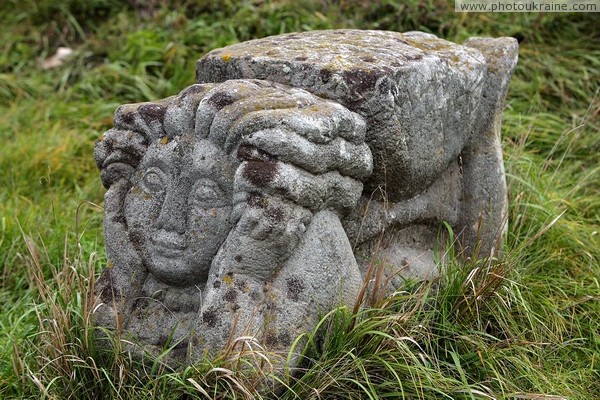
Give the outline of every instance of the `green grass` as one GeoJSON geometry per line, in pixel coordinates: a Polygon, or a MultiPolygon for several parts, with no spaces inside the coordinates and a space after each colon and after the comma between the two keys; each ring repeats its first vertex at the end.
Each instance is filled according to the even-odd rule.
{"type": "Polygon", "coordinates": [[[178,372],[161,370],[160,365],[136,373],[136,365],[117,349],[111,352],[94,344],[89,326],[88,289],[104,263],[101,208],[103,191],[92,156],[93,141],[112,124],[112,112],[117,105],[169,96],[193,81],[195,60],[211,48],[283,32],[344,27],[405,31],[419,29],[459,42],[472,35],[513,36],[520,38],[520,60],[509,90],[503,132],[510,201],[509,231],[505,258],[471,265],[453,265],[442,280],[421,285],[410,281],[395,297],[358,311],[337,309],[323,319],[317,331],[306,336],[305,374],[285,382],[287,388],[277,393],[280,398],[533,399],[600,399],[600,92],[600,31],[595,14],[454,14],[452,6],[440,1],[227,1],[125,2],[115,0],[67,1],[7,0],[0,15],[0,191],[0,398],[250,398],[269,395],[268,387],[255,391],[263,377],[251,367],[270,358],[253,344],[254,352],[240,352],[234,343],[221,356],[178,372]],[[44,71],[38,61],[52,54],[59,45],[75,48],[74,57],[60,68],[44,71]]]}

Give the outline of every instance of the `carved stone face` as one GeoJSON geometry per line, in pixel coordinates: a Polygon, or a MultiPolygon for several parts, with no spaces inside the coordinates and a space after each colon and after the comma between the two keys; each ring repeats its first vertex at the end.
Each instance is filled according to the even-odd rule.
{"type": "Polygon", "coordinates": [[[181,287],[205,283],[213,259],[232,227],[231,217],[232,205],[233,169],[228,155],[207,140],[199,140],[191,136],[185,136],[168,143],[159,141],[152,144],[138,166],[131,189],[125,199],[124,210],[130,239],[139,252],[146,267],[158,280],[167,284],[181,287]]]}

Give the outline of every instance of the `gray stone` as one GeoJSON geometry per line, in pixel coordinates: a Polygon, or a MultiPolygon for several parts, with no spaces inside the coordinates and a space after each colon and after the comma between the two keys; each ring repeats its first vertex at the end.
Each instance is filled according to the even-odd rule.
{"type": "Polygon", "coordinates": [[[120,106],[115,113],[115,126],[96,143],[95,156],[105,188],[105,232],[108,264],[96,286],[95,324],[122,333],[138,357],[144,350],[156,355],[170,346],[165,362],[171,365],[185,364],[222,349],[238,336],[253,336],[270,351],[286,355],[297,336],[314,328],[321,316],[340,304],[353,306],[364,284],[372,292],[390,293],[408,277],[427,280],[438,275],[446,257],[448,228],[456,234],[455,253],[484,257],[497,255],[506,229],[507,199],[500,138],[501,114],[510,77],[517,61],[517,44],[513,39],[471,38],[462,46],[422,33],[340,30],[291,34],[246,42],[210,52],[197,63],[197,83],[172,97],[158,101],[120,106]]]}
{"type": "Polygon", "coordinates": [[[105,233],[109,264],[95,288],[99,298],[95,315],[97,324],[122,331],[133,343],[141,343],[144,350],[156,355],[164,349],[174,346],[167,359],[174,363],[224,348],[229,338],[247,334],[262,336],[271,351],[286,351],[298,335],[313,328],[320,316],[340,304],[352,305],[363,281],[340,219],[354,208],[363,190],[362,181],[373,171],[370,149],[364,142],[365,124],[362,118],[336,103],[324,100],[302,90],[264,81],[238,80],[219,84],[192,85],[178,95],[158,102],[120,106],[115,115],[115,126],[96,143],[95,155],[107,193],[105,199],[105,233]]]}
{"type": "Polygon", "coordinates": [[[304,89],[324,98],[333,100],[364,117],[367,122],[367,141],[373,153],[375,166],[372,176],[366,180],[367,189],[372,191],[381,186],[388,201],[401,201],[424,191],[459,154],[473,133],[473,128],[481,98],[486,69],[486,61],[480,52],[472,48],[458,45],[421,32],[398,33],[394,32],[350,30],[338,30],[291,34],[249,41],[210,52],[197,62],[197,82],[222,82],[230,79],[249,78],[264,79],[304,89]]]}

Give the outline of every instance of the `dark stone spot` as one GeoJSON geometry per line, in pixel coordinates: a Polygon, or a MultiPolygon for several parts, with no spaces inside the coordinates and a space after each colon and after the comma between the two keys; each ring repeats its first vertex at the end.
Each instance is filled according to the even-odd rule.
{"type": "Polygon", "coordinates": [[[276,223],[281,222],[283,218],[283,212],[280,208],[276,207],[272,207],[267,209],[266,214],[267,217],[271,222],[276,223]]]}
{"type": "Polygon", "coordinates": [[[374,89],[379,76],[375,71],[368,71],[357,69],[347,71],[343,72],[343,77],[346,82],[353,87],[354,91],[361,93],[371,91],[374,89]]]}
{"type": "Polygon", "coordinates": [[[144,309],[148,307],[149,303],[149,299],[145,297],[141,297],[143,298],[138,298],[135,302],[133,308],[136,309],[144,309]]]}
{"type": "Polygon", "coordinates": [[[164,116],[166,111],[166,106],[158,104],[148,103],[150,104],[144,104],[140,106],[138,110],[143,119],[147,122],[161,122],[164,120],[164,116]]]}
{"type": "Polygon", "coordinates": [[[285,196],[285,195],[289,194],[289,191],[283,188],[275,188],[274,193],[281,196],[285,196]]]}
{"type": "Polygon", "coordinates": [[[294,301],[299,301],[299,295],[303,292],[305,288],[304,284],[301,279],[295,277],[291,277],[286,279],[287,289],[287,294],[290,299],[294,301]]]}
{"type": "Polygon", "coordinates": [[[237,291],[233,289],[230,289],[224,294],[223,299],[228,302],[235,302],[237,298],[237,291]]]}
{"type": "Polygon", "coordinates": [[[306,61],[307,59],[307,57],[305,56],[298,56],[293,59],[296,61],[306,61]]]}
{"type": "Polygon", "coordinates": [[[235,283],[235,287],[236,287],[241,290],[244,290],[246,286],[246,281],[242,279],[237,279],[235,283]]]}
{"type": "Polygon", "coordinates": [[[215,311],[210,310],[202,313],[202,318],[203,322],[207,324],[208,327],[213,327],[216,325],[217,319],[218,318],[216,313],[215,312],[215,311]]]}
{"type": "Polygon", "coordinates": [[[285,331],[281,332],[280,332],[278,336],[278,339],[281,344],[287,345],[291,344],[291,337],[289,333],[285,331]]]}
{"type": "Polygon", "coordinates": [[[371,56],[364,56],[359,58],[361,59],[361,60],[365,62],[371,63],[375,61],[375,59],[371,56]]]}
{"type": "Polygon", "coordinates": [[[414,55],[406,55],[405,58],[409,61],[417,61],[422,59],[423,57],[423,55],[421,54],[416,54],[414,55]]]}
{"type": "Polygon", "coordinates": [[[135,113],[131,111],[125,112],[121,112],[121,108],[117,109],[116,114],[118,115],[118,119],[119,119],[126,125],[133,125],[135,120],[135,113]]]}
{"type": "Polygon", "coordinates": [[[332,71],[328,69],[321,69],[319,73],[319,77],[320,79],[323,83],[327,83],[330,79],[332,75],[332,71]]]}
{"type": "Polygon", "coordinates": [[[270,331],[266,333],[265,338],[265,344],[270,347],[274,347],[278,345],[279,344],[278,341],[276,334],[274,334],[274,333],[270,331]]]}
{"type": "Polygon", "coordinates": [[[250,298],[255,301],[258,301],[260,298],[260,296],[258,292],[256,291],[252,291],[250,294],[250,298]]]}
{"type": "Polygon", "coordinates": [[[183,91],[181,93],[181,97],[184,97],[191,94],[197,94],[205,92],[207,89],[205,85],[197,84],[195,84],[188,87],[183,91]]]}
{"type": "Polygon", "coordinates": [[[114,301],[118,301],[121,299],[121,295],[119,291],[114,287],[114,280],[111,269],[107,268],[103,272],[101,276],[98,281],[98,285],[100,286],[104,285],[100,292],[100,298],[102,302],[106,303],[110,303],[114,301]]]}
{"type": "Polygon", "coordinates": [[[401,266],[403,267],[407,267],[409,264],[408,260],[405,258],[403,258],[401,262],[401,266]]]}
{"type": "Polygon", "coordinates": [[[391,64],[392,66],[396,67],[400,67],[402,64],[396,61],[392,61],[391,64]]]}
{"type": "Polygon", "coordinates": [[[259,187],[263,187],[272,181],[277,173],[278,169],[277,163],[272,161],[248,161],[243,171],[243,176],[249,181],[255,185],[259,187]]]}
{"type": "Polygon", "coordinates": [[[404,40],[398,38],[394,38],[394,40],[400,43],[407,45],[409,45],[409,43],[404,40]]]}
{"type": "MultiPolygon", "coordinates": [[[[172,359],[179,360],[180,362],[184,361],[187,355],[187,347],[183,347],[181,348],[176,347],[172,349],[171,349],[169,354],[174,358],[172,359]]],[[[187,346],[187,342],[186,345],[187,346]]]]}
{"type": "Polygon", "coordinates": [[[111,154],[114,150],[114,146],[112,140],[110,139],[108,139],[103,142],[105,146],[107,154],[111,154]]]}
{"type": "Polygon", "coordinates": [[[189,342],[184,340],[176,344],[173,348],[173,350],[187,349],[189,345],[189,342]]]}
{"type": "Polygon", "coordinates": [[[112,303],[112,302],[117,300],[118,295],[112,285],[107,285],[101,290],[100,294],[100,298],[103,303],[112,303]]]}
{"type": "Polygon", "coordinates": [[[213,288],[220,288],[221,286],[221,281],[217,280],[213,282],[213,288]]]}
{"type": "MultiPolygon", "coordinates": [[[[175,358],[181,360],[185,359],[189,345],[189,341],[184,340],[175,344],[170,350],[170,355],[175,358]]],[[[158,340],[157,345],[161,346],[164,349],[172,345],[171,340],[172,342],[172,337],[165,335],[161,335],[158,340]]]]}
{"type": "Polygon", "coordinates": [[[139,247],[143,245],[143,234],[140,230],[134,229],[133,229],[129,231],[129,237],[131,241],[134,245],[139,247]]]}
{"type": "Polygon", "coordinates": [[[247,204],[254,207],[263,208],[267,206],[267,202],[265,196],[257,192],[253,192],[251,193],[250,193],[247,200],[247,204]]]}
{"type": "Polygon", "coordinates": [[[277,157],[270,154],[264,151],[253,146],[246,145],[242,145],[238,147],[237,154],[237,158],[241,161],[272,161],[277,159],[277,157]]]}
{"type": "Polygon", "coordinates": [[[253,153],[254,146],[244,145],[240,145],[237,150],[237,158],[242,161],[250,160],[254,160],[254,156],[253,153]]]}
{"type": "Polygon", "coordinates": [[[230,271],[226,273],[226,277],[227,276],[231,278],[233,278],[233,273],[234,272],[230,271]]]}
{"type": "Polygon", "coordinates": [[[220,109],[231,104],[235,102],[235,98],[230,95],[229,93],[225,92],[217,92],[208,99],[208,103],[211,105],[215,106],[216,108],[220,109]]]}
{"type": "Polygon", "coordinates": [[[236,303],[231,306],[232,311],[237,312],[241,307],[236,303]]]}
{"type": "Polygon", "coordinates": [[[241,255],[236,255],[234,258],[236,262],[242,262],[243,258],[241,255]]]}
{"type": "Polygon", "coordinates": [[[126,222],[126,220],[124,216],[122,215],[116,215],[110,220],[114,223],[120,223],[125,224],[126,222]]]}

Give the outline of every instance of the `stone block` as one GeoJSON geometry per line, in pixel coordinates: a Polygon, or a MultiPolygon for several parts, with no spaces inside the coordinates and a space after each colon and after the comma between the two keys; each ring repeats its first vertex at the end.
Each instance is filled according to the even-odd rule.
{"type": "Polygon", "coordinates": [[[491,257],[499,252],[506,227],[507,200],[500,135],[501,115],[509,80],[517,60],[517,44],[513,38],[472,38],[461,46],[421,32],[400,33],[377,31],[337,30],[290,34],[261,39],[213,50],[197,62],[197,83],[164,100],[120,106],[115,113],[114,126],[96,144],[94,154],[105,188],[105,233],[108,264],[96,286],[95,324],[123,334],[133,354],[141,357],[145,351],[155,355],[171,348],[164,362],[172,366],[185,365],[223,349],[235,336],[253,336],[270,351],[286,355],[297,336],[313,329],[321,316],[340,304],[353,307],[364,284],[373,290],[369,268],[375,261],[384,265],[384,292],[393,291],[406,278],[430,279],[443,270],[445,246],[443,231],[448,226],[456,232],[456,245],[466,256],[491,257]]]}

